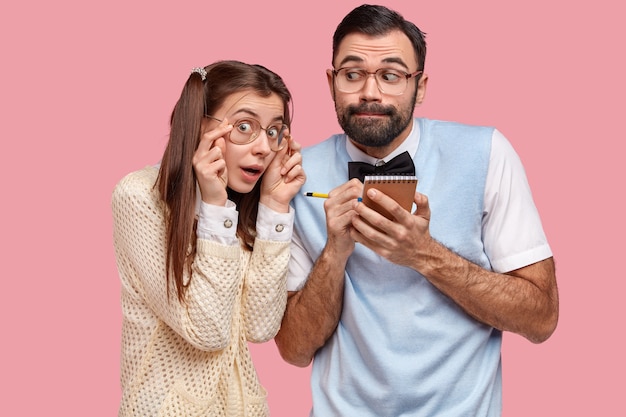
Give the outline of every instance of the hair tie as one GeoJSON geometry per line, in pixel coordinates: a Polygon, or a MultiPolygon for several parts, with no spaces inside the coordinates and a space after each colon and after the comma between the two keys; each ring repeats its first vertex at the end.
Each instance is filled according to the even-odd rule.
{"type": "Polygon", "coordinates": [[[205,69],[201,67],[197,67],[192,69],[191,74],[196,73],[200,74],[202,81],[206,80],[206,77],[207,73],[205,69]]]}

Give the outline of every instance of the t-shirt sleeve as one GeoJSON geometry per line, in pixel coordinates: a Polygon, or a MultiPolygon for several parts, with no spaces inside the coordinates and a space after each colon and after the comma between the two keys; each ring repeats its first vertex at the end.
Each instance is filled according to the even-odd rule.
{"type": "Polygon", "coordinates": [[[489,167],[486,181],[484,210],[482,227],[485,250],[495,272],[508,272],[548,258],[553,255],[544,232],[538,211],[535,205],[525,171],[520,159],[508,140],[498,130],[494,130],[489,167]]]}

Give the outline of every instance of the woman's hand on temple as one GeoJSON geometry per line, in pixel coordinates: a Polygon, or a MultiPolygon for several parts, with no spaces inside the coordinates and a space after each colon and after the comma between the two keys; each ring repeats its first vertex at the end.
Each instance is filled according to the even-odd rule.
{"type": "Polygon", "coordinates": [[[233,128],[225,119],[216,128],[203,133],[198,146],[193,157],[192,162],[200,189],[202,200],[206,203],[215,205],[224,206],[227,200],[227,195],[226,188],[228,180],[226,165],[224,158],[225,148],[225,140],[223,136],[233,128]]]}
{"type": "Polygon", "coordinates": [[[300,190],[306,179],[306,175],[302,166],[302,156],[301,152],[302,146],[288,134],[284,136],[287,144],[284,149],[278,151],[276,156],[265,172],[262,182],[261,190],[260,203],[261,203],[278,212],[288,212],[289,208],[289,204],[292,199],[300,190]]]}

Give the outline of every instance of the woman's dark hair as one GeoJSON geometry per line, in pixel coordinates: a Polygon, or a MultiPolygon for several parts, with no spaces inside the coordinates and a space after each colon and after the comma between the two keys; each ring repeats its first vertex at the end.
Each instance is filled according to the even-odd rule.
{"type": "MultiPolygon", "coordinates": [[[[284,122],[289,125],[291,121],[289,111],[290,93],[280,76],[260,65],[252,65],[233,60],[216,62],[204,68],[206,75],[204,80],[200,70],[192,72],[185,84],[171,115],[169,140],[163,155],[157,180],[155,185],[166,207],[166,266],[168,295],[172,278],[174,280],[179,301],[183,301],[187,284],[183,279],[185,270],[191,275],[191,265],[196,252],[196,230],[197,222],[195,218],[196,194],[196,176],[192,164],[192,158],[199,144],[203,117],[208,114],[213,114],[231,94],[243,91],[249,91],[264,97],[276,94],[283,100],[284,122]]],[[[237,235],[244,243],[246,250],[252,250],[256,233],[256,221],[261,181],[259,180],[251,192],[243,194],[227,189],[229,198],[236,203],[239,213],[237,235]]]]}
{"type": "Polygon", "coordinates": [[[398,30],[404,33],[409,39],[413,46],[417,60],[418,70],[424,70],[426,50],[425,34],[413,23],[404,19],[402,15],[384,6],[363,4],[357,7],[347,14],[337,27],[333,36],[333,52],[331,65],[333,64],[339,46],[342,40],[348,35],[352,33],[360,33],[371,36],[380,36],[385,35],[394,30],[398,30]]]}

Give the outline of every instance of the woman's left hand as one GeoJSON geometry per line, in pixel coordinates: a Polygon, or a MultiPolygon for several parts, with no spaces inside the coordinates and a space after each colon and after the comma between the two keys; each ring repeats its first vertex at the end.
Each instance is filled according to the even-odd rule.
{"type": "Polygon", "coordinates": [[[265,205],[274,211],[287,213],[289,209],[289,204],[292,199],[300,190],[306,179],[306,175],[302,166],[302,156],[301,152],[302,146],[289,135],[286,135],[287,145],[284,149],[278,151],[276,156],[267,169],[263,177],[261,187],[260,203],[265,205]]]}

